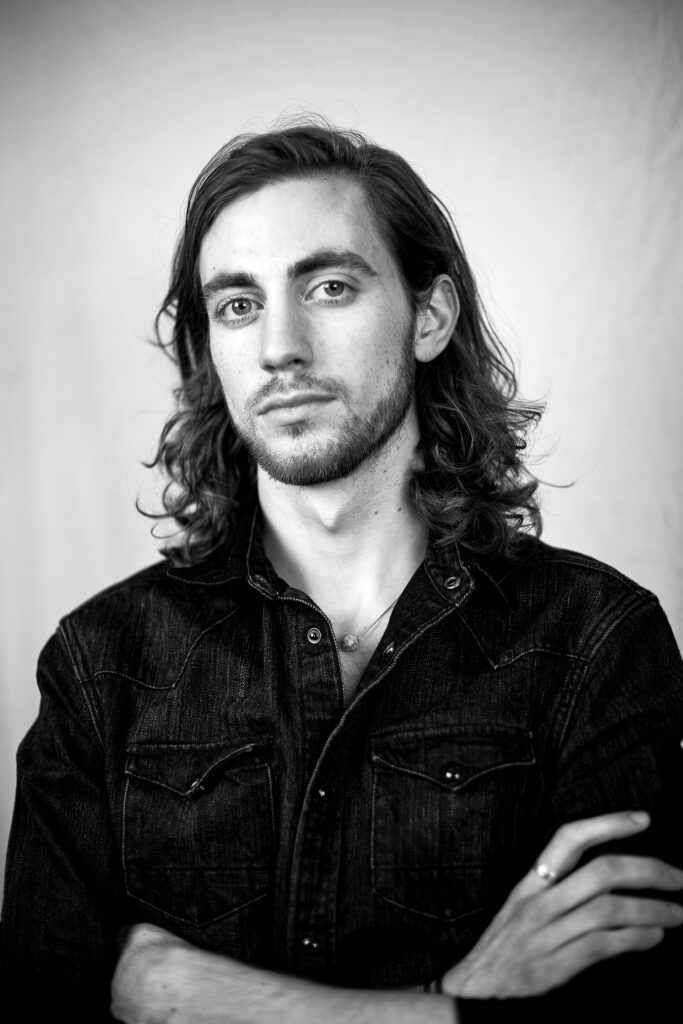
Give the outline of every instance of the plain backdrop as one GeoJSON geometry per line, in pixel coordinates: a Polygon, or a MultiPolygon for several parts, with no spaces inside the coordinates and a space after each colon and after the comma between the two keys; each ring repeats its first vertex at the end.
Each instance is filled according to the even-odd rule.
{"type": "Polygon", "coordinates": [[[682,428],[683,196],[683,4],[672,0],[253,0],[5,0],[0,5],[1,174],[2,502],[2,607],[0,721],[0,853],[4,850],[14,787],[14,751],[36,713],[35,658],[62,614],[107,585],[157,558],[149,524],[133,508],[137,494],[152,502],[159,483],[142,467],[172,406],[173,367],[147,343],[189,186],[209,155],[240,131],[262,129],[280,115],[313,110],[403,153],[451,208],[497,327],[514,354],[526,396],[547,398],[548,410],[536,440],[537,471],[551,486],[544,487],[545,539],[609,561],[659,595],[680,640],[683,636],[682,428]]]}

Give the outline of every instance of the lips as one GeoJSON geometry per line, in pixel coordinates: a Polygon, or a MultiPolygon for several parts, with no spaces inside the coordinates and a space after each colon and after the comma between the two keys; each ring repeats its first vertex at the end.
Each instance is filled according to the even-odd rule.
{"type": "Polygon", "coordinates": [[[271,411],[279,409],[289,409],[308,404],[332,401],[336,397],[326,392],[303,391],[297,391],[297,392],[275,395],[263,402],[258,411],[260,416],[271,411]]]}

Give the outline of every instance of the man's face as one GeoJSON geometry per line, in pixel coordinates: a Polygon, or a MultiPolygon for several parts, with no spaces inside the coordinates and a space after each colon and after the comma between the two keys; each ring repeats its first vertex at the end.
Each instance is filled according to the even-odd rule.
{"type": "MultiPolygon", "coordinates": [[[[225,207],[205,237],[200,251],[200,274],[209,317],[211,351],[235,428],[260,468],[281,483],[300,485],[321,483],[347,476],[385,445],[413,410],[414,355],[413,348],[414,319],[397,267],[373,223],[360,186],[348,178],[317,178],[276,183],[225,207]]],[[[408,420],[417,434],[414,414],[408,420]]]]}

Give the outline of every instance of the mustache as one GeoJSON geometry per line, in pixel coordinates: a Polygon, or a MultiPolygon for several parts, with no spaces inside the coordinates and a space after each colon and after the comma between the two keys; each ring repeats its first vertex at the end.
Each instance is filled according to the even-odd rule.
{"type": "Polygon", "coordinates": [[[300,391],[312,391],[321,392],[348,402],[350,396],[348,390],[344,384],[332,378],[318,376],[304,371],[294,376],[290,376],[285,379],[273,378],[255,392],[248,401],[248,407],[253,412],[264,402],[276,396],[287,396],[300,391]]]}

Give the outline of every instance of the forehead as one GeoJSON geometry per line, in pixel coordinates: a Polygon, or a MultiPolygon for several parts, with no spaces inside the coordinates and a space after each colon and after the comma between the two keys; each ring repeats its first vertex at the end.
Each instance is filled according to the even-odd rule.
{"type": "Polygon", "coordinates": [[[318,250],[343,249],[359,253],[380,273],[397,274],[395,262],[377,228],[361,185],[348,177],[319,177],[274,183],[230,204],[222,210],[205,236],[201,245],[199,267],[202,280],[217,269],[258,273],[276,272],[318,250]]]}

